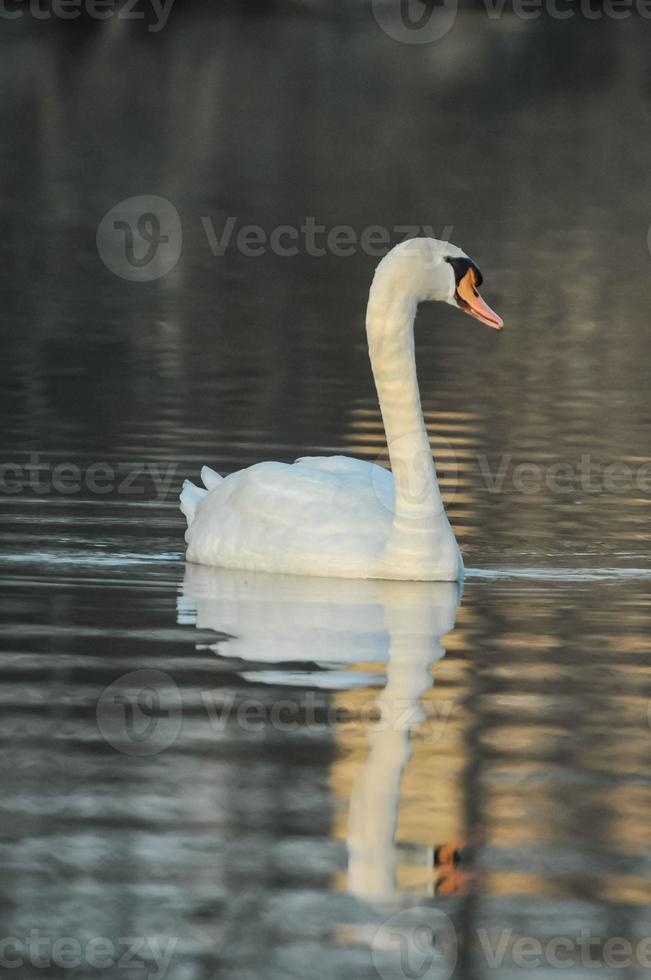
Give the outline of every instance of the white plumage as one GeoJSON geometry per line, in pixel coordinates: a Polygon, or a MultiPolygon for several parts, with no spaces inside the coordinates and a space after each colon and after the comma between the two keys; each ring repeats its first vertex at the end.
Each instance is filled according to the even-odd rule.
{"type": "Polygon", "coordinates": [[[202,468],[203,490],[186,481],[181,494],[181,508],[187,519],[187,558],[191,562],[246,570],[335,577],[440,580],[455,581],[463,576],[463,562],[442,502],[421,409],[414,354],[413,325],[418,301],[435,299],[456,305],[499,330],[502,321],[484,304],[475,289],[475,267],[457,247],[431,239],[415,239],[398,245],[379,264],[370,290],[366,322],[369,351],[387,438],[391,472],[371,463],[347,457],[304,457],[291,464],[265,461],[223,478],[207,467],[202,468]]]}

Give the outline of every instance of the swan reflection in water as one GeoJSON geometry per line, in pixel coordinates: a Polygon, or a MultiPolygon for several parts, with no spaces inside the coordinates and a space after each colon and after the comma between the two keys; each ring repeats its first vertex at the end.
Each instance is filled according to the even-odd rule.
{"type": "MultiPolygon", "coordinates": [[[[347,887],[352,894],[382,900],[395,894],[397,861],[395,840],[402,774],[410,755],[410,732],[424,720],[422,698],[433,684],[431,665],[446,655],[440,639],[453,629],[461,592],[457,583],[334,579],[270,575],[187,564],[178,612],[178,622],[221,633],[222,637],[209,647],[218,654],[245,662],[239,675],[252,682],[342,691],[363,687],[380,687],[373,712],[378,721],[367,726],[369,749],[351,790],[347,836],[348,860],[347,887]],[[373,665],[373,669],[361,673],[359,664],[373,665]],[[377,673],[377,666],[384,665],[384,673],[377,673]]],[[[465,891],[470,878],[458,865],[463,843],[449,840],[431,849],[432,860],[439,866],[437,892],[465,891]]]]}

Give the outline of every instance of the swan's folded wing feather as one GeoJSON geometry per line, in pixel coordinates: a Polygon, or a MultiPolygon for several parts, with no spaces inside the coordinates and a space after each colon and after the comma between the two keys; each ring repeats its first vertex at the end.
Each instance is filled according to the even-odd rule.
{"type": "Polygon", "coordinates": [[[303,469],[310,469],[339,476],[351,485],[363,491],[365,487],[369,487],[373,495],[379,499],[382,505],[393,509],[394,495],[393,477],[391,471],[377,464],[355,458],[338,455],[327,457],[301,457],[295,461],[294,466],[303,469]]]}
{"type": "Polygon", "coordinates": [[[193,560],[261,568],[301,567],[302,561],[337,561],[342,552],[342,541],[346,542],[346,554],[362,552],[384,540],[392,519],[393,491],[391,474],[371,464],[346,468],[265,462],[228,476],[202,501],[193,524],[186,537],[190,546],[188,554],[193,560]]]}
{"type": "Polygon", "coordinates": [[[373,469],[383,469],[376,464],[356,458],[339,455],[325,456],[306,456],[296,459],[293,465],[303,468],[307,468],[336,473],[367,473],[373,469]]]}
{"type": "Polygon", "coordinates": [[[324,521],[340,517],[347,525],[355,514],[368,518],[378,507],[393,506],[393,484],[391,474],[380,467],[359,461],[360,467],[300,465],[269,462],[258,464],[227,479],[239,478],[230,498],[230,503],[242,517],[262,518],[271,523],[286,524],[304,533],[312,529],[323,528],[324,521]]]}

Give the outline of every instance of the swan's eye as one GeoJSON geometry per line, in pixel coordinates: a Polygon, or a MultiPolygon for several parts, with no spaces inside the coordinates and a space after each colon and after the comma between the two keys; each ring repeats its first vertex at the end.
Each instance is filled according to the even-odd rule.
{"type": "Polygon", "coordinates": [[[452,266],[454,273],[457,287],[461,281],[471,269],[471,280],[473,286],[481,286],[483,281],[483,276],[478,266],[472,260],[465,256],[453,258],[448,256],[444,259],[452,266]]]}

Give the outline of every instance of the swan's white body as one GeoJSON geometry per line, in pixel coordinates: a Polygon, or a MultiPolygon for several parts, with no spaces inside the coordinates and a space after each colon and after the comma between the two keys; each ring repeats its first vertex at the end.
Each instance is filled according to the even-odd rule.
{"type": "MultiPolygon", "coordinates": [[[[394,526],[395,496],[393,475],[378,465],[338,456],[325,458],[302,458],[291,464],[264,462],[230,475],[202,497],[193,495],[198,502],[186,534],[188,560],[223,567],[291,574],[365,578],[458,580],[462,567],[460,553],[442,506],[422,522],[407,518],[403,532],[394,526]]],[[[213,475],[202,471],[208,485],[213,475]]]]}
{"type": "Polygon", "coordinates": [[[430,239],[415,239],[398,245],[379,263],[370,291],[366,322],[369,352],[384,423],[392,473],[374,464],[347,457],[304,457],[291,464],[264,462],[222,478],[205,466],[202,473],[205,490],[185,482],[180,505],[187,519],[187,560],[198,563],[245,570],[321,576],[456,581],[464,575],[461,555],[442,503],[421,408],[415,363],[413,325],[419,300],[441,300],[457,306],[455,276],[451,261],[470,262],[457,247],[430,239]]]}

